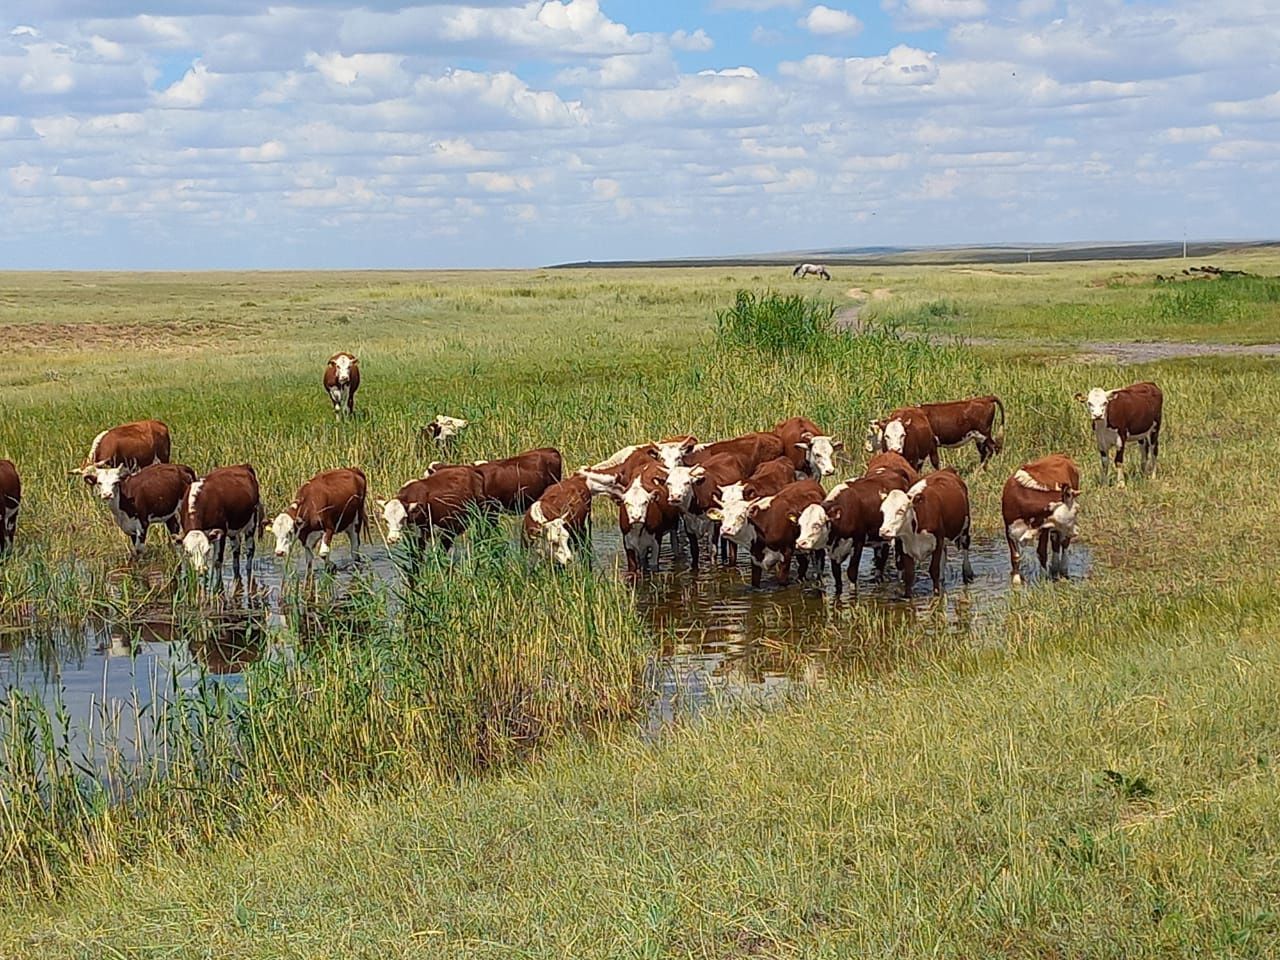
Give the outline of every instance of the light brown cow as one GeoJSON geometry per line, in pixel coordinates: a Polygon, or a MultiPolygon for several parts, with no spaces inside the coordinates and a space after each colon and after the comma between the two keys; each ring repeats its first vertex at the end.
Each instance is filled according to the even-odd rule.
{"type": "Polygon", "coordinates": [[[464,467],[448,467],[437,470],[429,476],[406,483],[390,501],[379,501],[387,527],[387,542],[393,545],[408,534],[414,536],[414,546],[421,547],[430,539],[436,539],[447,552],[457,536],[464,532],[471,519],[483,512],[486,503],[481,475],[475,469],[464,467]]]}
{"type": "Polygon", "coordinates": [[[175,543],[180,539],[182,531],[181,509],[186,491],[196,479],[195,471],[188,466],[180,464],[162,463],[149,465],[111,484],[109,502],[114,519],[122,531],[130,538],[135,554],[141,554],[150,526],[157,523],[164,523],[175,543]]]}
{"type": "Polygon", "coordinates": [[[105,499],[111,499],[111,487],[128,474],[150,464],[170,462],[171,446],[169,429],[163,422],[156,420],[144,420],[121,425],[103,431],[97,435],[83,464],[73,475],[80,475],[87,485],[105,499]]]}
{"type": "Polygon", "coordinates": [[[238,581],[240,577],[240,560],[242,545],[247,545],[249,571],[251,576],[257,534],[263,519],[258,483],[254,468],[247,464],[218,468],[191,484],[184,495],[180,511],[183,548],[197,574],[209,568],[211,558],[215,570],[221,575],[227,539],[232,541],[234,578],[238,581]]]}
{"type": "Polygon", "coordinates": [[[574,549],[589,550],[590,516],[593,497],[583,476],[574,475],[548,488],[523,516],[522,531],[524,543],[563,567],[574,560],[574,549]]]}
{"type": "Polygon", "coordinates": [[[959,401],[920,404],[918,408],[925,412],[938,446],[948,448],[961,446],[971,441],[975,442],[979,456],[979,466],[984,468],[989,459],[999,453],[1003,447],[1004,407],[997,396],[988,395],[959,401]],[[1000,416],[1000,433],[995,432],[995,416],[998,409],[1000,416]]]}
{"type": "Polygon", "coordinates": [[[358,357],[346,352],[340,352],[333,355],[327,362],[323,377],[323,386],[333,405],[335,416],[341,418],[345,412],[349,417],[354,414],[355,395],[360,385],[360,373],[358,357]]]}
{"type": "Polygon", "coordinates": [[[15,539],[18,516],[20,508],[22,491],[20,478],[17,470],[12,461],[3,458],[0,462],[0,555],[11,548],[15,539]]]}
{"type": "Polygon", "coordinates": [[[367,483],[365,474],[357,468],[337,468],[318,473],[300,487],[293,500],[269,525],[275,539],[275,557],[286,559],[295,543],[301,544],[306,557],[306,575],[311,575],[315,552],[324,561],[329,561],[334,535],[345,532],[350,542],[353,559],[359,554],[362,535],[367,535],[368,523],[366,509],[367,483]]]}
{"type": "Polygon", "coordinates": [[[1159,436],[1162,422],[1163,396],[1159,387],[1151,382],[1139,382],[1125,388],[1107,391],[1101,388],[1092,388],[1087,395],[1076,393],[1075,399],[1085,405],[1089,412],[1100,458],[1100,483],[1106,484],[1110,451],[1114,448],[1117,485],[1122,490],[1125,486],[1124,455],[1128,441],[1137,441],[1140,446],[1143,472],[1155,474],[1159,452],[1159,436]]]}
{"type": "Polygon", "coordinates": [[[934,594],[942,593],[946,541],[953,541],[963,550],[963,582],[973,582],[973,573],[969,553],[971,547],[969,498],[966,484],[952,468],[945,468],[925,477],[908,490],[890,490],[884,495],[881,506],[882,520],[880,535],[886,540],[896,540],[900,551],[899,563],[902,573],[905,594],[910,597],[913,589],[917,563],[930,557],[930,572],[934,594]]]}
{"type": "MultiPolygon", "coordinates": [[[[756,500],[748,510],[748,520],[753,530],[751,549],[752,563],[751,583],[753,587],[760,587],[763,571],[778,567],[778,582],[785,585],[789,582],[791,562],[795,554],[800,531],[799,518],[806,508],[822,501],[825,491],[818,482],[804,478],[786,486],[776,495],[756,500]]],[[[808,552],[801,552],[799,559],[799,573],[801,580],[807,575],[810,557],[808,552]]],[[[819,569],[822,561],[818,556],[819,569]]]]}
{"type": "Polygon", "coordinates": [[[1070,458],[1060,454],[1054,454],[1025,464],[1008,479],[1002,492],[1002,512],[1010,554],[1011,579],[1014,586],[1022,584],[1020,546],[1038,539],[1038,557],[1042,568],[1054,578],[1067,575],[1067,550],[1076,532],[1080,478],[1079,468],[1070,458]],[[1052,545],[1052,559],[1048,554],[1052,545]]]}
{"type": "Polygon", "coordinates": [[[427,477],[443,467],[458,467],[475,470],[481,478],[486,501],[500,510],[523,513],[551,486],[562,480],[562,457],[558,450],[549,447],[529,450],[508,458],[475,462],[467,465],[431,464],[426,473],[427,477]]]}
{"type": "Polygon", "coordinates": [[[926,413],[918,407],[904,407],[893,411],[887,419],[871,421],[865,446],[868,453],[893,452],[900,454],[914,469],[919,470],[927,459],[936,470],[940,465],[936,439],[926,413]]]}

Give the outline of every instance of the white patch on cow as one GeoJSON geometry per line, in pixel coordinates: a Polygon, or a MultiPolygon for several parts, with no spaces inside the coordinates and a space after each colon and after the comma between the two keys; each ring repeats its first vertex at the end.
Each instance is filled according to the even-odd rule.
{"type": "Polygon", "coordinates": [[[686,440],[664,442],[656,444],[658,459],[669,471],[681,465],[684,457],[690,448],[686,440]]]}
{"type": "Polygon", "coordinates": [[[802,550],[814,551],[825,549],[827,545],[830,528],[830,522],[825,509],[821,504],[811,504],[803,509],[798,518],[799,534],[796,541],[796,546],[802,550]]]}
{"type": "Polygon", "coordinates": [[[1024,519],[1018,519],[1008,525],[1007,530],[1008,536],[1017,543],[1029,543],[1035,540],[1039,533],[1039,527],[1029,523],[1024,519]]]}
{"type": "Polygon", "coordinates": [[[314,531],[307,536],[304,545],[308,551],[316,552],[322,559],[326,559],[331,553],[331,544],[324,542],[324,531],[314,531]]]}
{"type": "Polygon", "coordinates": [[[1078,501],[1073,499],[1069,502],[1052,502],[1050,513],[1046,521],[1046,525],[1050,526],[1058,533],[1069,538],[1074,538],[1076,534],[1078,510],[1078,501]]]}
{"type": "Polygon", "coordinates": [[[720,487],[719,500],[722,506],[726,506],[730,503],[744,499],[745,482],[739,482],[720,487]]]}
{"type": "Polygon", "coordinates": [[[435,428],[435,439],[440,443],[446,443],[469,426],[469,421],[465,419],[452,417],[444,415],[437,415],[433,421],[435,428]]]}
{"type": "Polygon", "coordinates": [[[772,549],[766,548],[760,565],[763,570],[768,571],[779,565],[782,561],[784,557],[784,553],[772,549]]]}
{"type": "Polygon", "coordinates": [[[276,557],[281,558],[287,557],[293,545],[297,531],[297,520],[287,512],[282,512],[274,518],[270,527],[275,539],[275,547],[274,552],[276,557]]]}
{"type": "Polygon", "coordinates": [[[97,463],[99,450],[102,441],[109,431],[105,430],[97,435],[92,442],[89,454],[87,460],[90,464],[97,463]]]}
{"type": "Polygon", "coordinates": [[[985,435],[979,431],[971,430],[961,438],[953,442],[947,443],[938,442],[938,446],[946,448],[953,448],[962,446],[972,441],[985,439],[985,435]]]}
{"type": "Polygon", "coordinates": [[[339,384],[345,384],[349,383],[351,376],[351,369],[354,362],[354,358],[347,354],[338,354],[334,359],[339,384]]]}
{"type": "Polygon", "coordinates": [[[694,481],[699,477],[705,475],[705,469],[700,465],[689,467],[678,465],[669,469],[666,483],[669,493],[670,500],[682,510],[688,510],[692,498],[694,481]]]}
{"type": "Polygon", "coordinates": [[[422,475],[423,479],[428,478],[438,471],[443,467],[447,465],[442,461],[433,461],[428,464],[422,475]]]}
{"type": "Polygon", "coordinates": [[[753,530],[748,521],[751,509],[759,500],[748,501],[741,499],[737,499],[724,504],[721,513],[721,537],[746,547],[750,546],[754,536],[753,530]]]}
{"type": "Polygon", "coordinates": [[[585,481],[589,492],[593,497],[602,495],[617,499],[622,496],[623,491],[619,484],[616,474],[595,471],[591,469],[584,468],[578,472],[585,481]]]}
{"type": "Polygon", "coordinates": [[[534,503],[530,509],[530,516],[532,520],[540,526],[543,526],[549,522],[543,509],[540,499],[534,503]]]}
{"type": "Polygon", "coordinates": [[[893,420],[883,428],[883,443],[886,450],[901,454],[904,448],[906,433],[905,424],[900,420],[893,420]]]}
{"type": "Polygon", "coordinates": [[[619,466],[626,461],[627,458],[643,445],[632,445],[620,449],[608,458],[583,469],[587,471],[597,472],[606,471],[619,466]]]}
{"type": "Polygon", "coordinates": [[[540,541],[544,554],[554,562],[562,566],[567,565],[573,561],[573,554],[570,544],[570,533],[566,522],[563,518],[557,517],[544,523],[540,530],[540,541]]]}
{"type": "Polygon", "coordinates": [[[188,516],[194,518],[194,513],[198,497],[202,489],[204,481],[201,479],[195,481],[190,487],[187,500],[188,506],[188,516]]]}
{"type": "Polygon", "coordinates": [[[836,450],[834,438],[827,436],[814,436],[809,443],[806,454],[807,461],[820,477],[825,477],[835,473],[835,466],[834,461],[836,450]]]}
{"type": "Polygon", "coordinates": [[[645,489],[641,479],[637,477],[623,495],[622,500],[628,520],[633,524],[640,525],[644,522],[649,504],[653,501],[655,495],[654,491],[645,489]]]}
{"type": "Polygon", "coordinates": [[[843,492],[850,486],[853,481],[851,478],[838,484],[825,496],[824,502],[832,502],[843,492]]]}
{"type": "Polygon", "coordinates": [[[392,499],[383,506],[383,517],[387,527],[387,543],[392,544],[398,543],[403,534],[403,528],[407,518],[407,510],[404,503],[398,499],[392,499]]]}
{"type": "Polygon", "coordinates": [[[182,540],[182,546],[194,570],[198,573],[204,573],[208,568],[212,550],[212,543],[205,532],[198,530],[194,530],[187,533],[182,540]]]}
{"type": "Polygon", "coordinates": [[[890,490],[881,503],[881,511],[882,521],[879,535],[886,540],[892,540],[901,536],[904,530],[909,531],[909,522],[914,512],[909,494],[900,490],[890,490]]]}
{"type": "Polygon", "coordinates": [[[1024,488],[1045,492],[1051,490],[1052,488],[1038,480],[1033,476],[1023,469],[1018,469],[1014,475],[1014,481],[1024,488]]]}
{"type": "Polygon", "coordinates": [[[120,483],[128,475],[124,467],[98,467],[95,472],[96,490],[99,496],[105,500],[113,500],[120,483]]]}
{"type": "Polygon", "coordinates": [[[937,539],[933,534],[916,532],[907,529],[897,538],[906,554],[911,555],[918,563],[932,557],[937,545],[937,539]]]}
{"type": "Polygon", "coordinates": [[[1084,401],[1090,416],[1094,421],[1105,419],[1108,402],[1113,392],[1096,387],[1090,389],[1084,401]]]}

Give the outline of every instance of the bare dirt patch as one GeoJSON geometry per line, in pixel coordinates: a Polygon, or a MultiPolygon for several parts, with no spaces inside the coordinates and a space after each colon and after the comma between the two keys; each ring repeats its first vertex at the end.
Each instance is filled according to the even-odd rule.
{"type": "Polygon", "coordinates": [[[963,339],[967,345],[988,347],[1001,346],[1064,351],[1074,360],[1085,362],[1118,362],[1135,364],[1170,359],[1221,356],[1254,356],[1267,357],[1280,356],[1280,343],[1248,344],[1224,344],[1164,341],[1154,342],[1120,341],[1089,341],[1069,346],[1050,342],[979,337],[968,337],[963,339]]]}

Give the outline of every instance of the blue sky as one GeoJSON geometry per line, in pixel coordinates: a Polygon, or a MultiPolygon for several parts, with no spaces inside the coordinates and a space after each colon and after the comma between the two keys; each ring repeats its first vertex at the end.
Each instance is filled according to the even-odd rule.
{"type": "Polygon", "coordinates": [[[0,268],[145,268],[527,266],[563,260],[712,255],[835,246],[1147,239],[1275,237],[1280,200],[1280,5],[1272,0],[873,0],[471,0],[283,0],[6,0],[0,23],[0,268]]]}

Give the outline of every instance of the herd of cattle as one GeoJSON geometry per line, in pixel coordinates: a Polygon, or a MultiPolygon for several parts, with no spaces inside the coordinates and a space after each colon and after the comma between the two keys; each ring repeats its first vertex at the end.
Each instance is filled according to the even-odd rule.
{"type": "MultiPolygon", "coordinates": [[[[503,459],[460,464],[434,463],[380,506],[388,544],[435,541],[446,551],[476,518],[506,512],[522,514],[522,542],[552,562],[564,565],[589,549],[591,506],[597,496],[616,502],[628,573],[633,578],[657,566],[660,542],[668,536],[675,554],[682,529],[696,570],[704,543],[725,563],[736,564],[739,546],[749,550],[753,587],[771,570],[786,584],[795,559],[801,578],[830,562],[836,593],[842,590],[842,571],[855,584],[864,548],[872,548],[877,576],[883,577],[892,551],[907,595],[913,591],[917,564],[928,562],[934,592],[941,591],[948,542],[960,548],[965,582],[972,580],[969,490],[958,472],[940,466],[939,449],[975,443],[982,467],[1003,448],[1004,408],[995,396],[901,408],[870,423],[864,446],[871,456],[863,474],[826,490],[819,481],[833,474],[842,443],[802,416],[783,420],[770,429],[705,444],[689,434],[625,447],[612,456],[565,478],[561,454],[553,448],[536,449],[503,459]],[[927,460],[934,471],[919,475],[927,460]]],[[[147,420],[106,429],[95,438],[84,464],[74,472],[108,505],[117,524],[140,553],[151,525],[163,523],[196,571],[221,570],[227,542],[232,544],[233,572],[238,580],[243,549],[251,566],[258,538],[270,530],[278,558],[301,544],[310,574],[315,554],[327,560],[336,534],[347,534],[355,556],[368,532],[366,477],[357,467],[325,470],[303,484],[288,507],[268,521],[251,464],[220,467],[200,477],[188,466],[170,462],[171,436],[164,422],[147,420]]],[[[1069,456],[1052,454],[1020,466],[1003,486],[1002,511],[1014,584],[1020,584],[1021,547],[1036,542],[1039,562],[1052,576],[1065,575],[1067,550],[1076,532],[1080,473],[1069,456]]],[[[1144,469],[1155,471],[1164,398],[1156,384],[1140,383],[1125,388],[1077,394],[1091,418],[1105,484],[1113,451],[1118,486],[1125,486],[1125,448],[1138,443],[1144,469]]],[[[338,416],[353,414],[360,373],[356,357],[340,352],[325,367],[324,386],[338,416]]],[[[14,542],[22,486],[14,463],[0,459],[0,552],[14,542]]],[[[423,430],[443,449],[468,423],[460,418],[439,416],[423,430]]]]}

